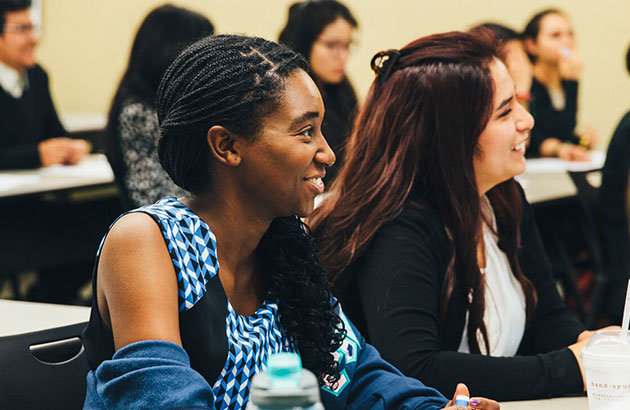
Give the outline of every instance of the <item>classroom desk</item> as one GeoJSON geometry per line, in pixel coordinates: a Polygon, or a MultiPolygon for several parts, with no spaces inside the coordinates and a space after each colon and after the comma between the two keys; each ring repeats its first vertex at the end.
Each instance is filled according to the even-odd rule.
{"type": "Polygon", "coordinates": [[[531,409],[540,410],[588,410],[588,401],[587,397],[573,397],[569,398],[558,398],[542,400],[523,401],[511,402],[500,402],[501,410],[533,410],[531,409]]]}
{"type": "Polygon", "coordinates": [[[64,126],[65,129],[70,133],[78,133],[94,131],[102,131],[105,127],[107,122],[107,118],[106,114],[92,113],[65,112],[60,114],[60,120],[64,126]]]}
{"type": "Polygon", "coordinates": [[[60,305],[56,304],[26,302],[0,299],[0,337],[31,332],[88,321],[90,313],[90,308],[81,306],[60,305]]]}
{"type": "Polygon", "coordinates": [[[91,113],[80,113],[66,112],[60,114],[60,120],[67,132],[67,136],[73,138],[86,140],[92,145],[92,152],[104,152],[104,147],[103,135],[107,122],[107,117],[105,114],[91,113]]]}
{"type": "MultiPolygon", "coordinates": [[[[553,158],[546,158],[528,159],[526,169],[524,173],[516,177],[523,188],[529,202],[533,204],[548,202],[572,197],[577,194],[576,188],[567,171],[592,171],[601,169],[605,161],[605,153],[598,151],[593,151],[591,161],[583,163],[579,162],[568,162],[553,158]]],[[[588,178],[590,183],[597,187],[601,184],[601,173],[592,173],[588,178]]]]}
{"type": "Polygon", "coordinates": [[[0,200],[18,197],[23,195],[38,194],[79,188],[83,189],[96,187],[107,188],[111,196],[116,196],[116,190],[114,184],[114,174],[104,154],[91,154],[78,165],[70,166],[54,166],[30,170],[6,170],[0,171],[0,200]]]}
{"type": "Polygon", "coordinates": [[[0,280],[2,272],[12,274],[21,270],[64,267],[92,261],[101,238],[111,223],[122,211],[113,173],[104,155],[93,154],[76,166],[55,166],[31,170],[0,170],[0,232],[0,257],[3,262],[0,266],[0,280]]]}

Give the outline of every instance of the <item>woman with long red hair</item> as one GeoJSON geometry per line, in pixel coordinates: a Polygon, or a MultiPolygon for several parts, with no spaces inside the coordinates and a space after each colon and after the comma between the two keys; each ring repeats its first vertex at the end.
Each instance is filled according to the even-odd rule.
{"type": "Polygon", "coordinates": [[[351,319],[386,359],[406,374],[422,380],[444,392],[451,391],[460,379],[476,392],[503,400],[530,399],[584,392],[579,352],[590,335],[565,307],[556,290],[530,207],[513,177],[525,170],[525,148],[534,119],[516,100],[513,83],[489,34],[452,32],[419,39],[400,49],[378,53],[371,64],[377,75],[357,119],[347,150],[347,160],[328,196],[308,221],[320,245],[319,255],[351,319]]]}

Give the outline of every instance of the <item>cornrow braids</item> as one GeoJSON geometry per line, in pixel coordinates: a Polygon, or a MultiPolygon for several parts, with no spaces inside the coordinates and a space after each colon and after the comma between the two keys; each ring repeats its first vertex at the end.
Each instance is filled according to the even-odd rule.
{"type": "Polygon", "coordinates": [[[161,134],[158,144],[158,155],[163,166],[175,183],[191,192],[202,191],[209,180],[207,159],[209,155],[205,137],[208,129],[215,125],[221,125],[246,138],[253,137],[264,116],[277,108],[286,77],[296,69],[308,69],[305,60],[288,48],[261,38],[230,35],[217,35],[198,41],[182,52],[166,72],[159,87],[157,111],[161,129],[161,134]]]}
{"type": "MultiPolygon", "coordinates": [[[[245,138],[254,138],[264,116],[278,108],[287,77],[297,69],[307,70],[307,65],[304,59],[287,47],[260,38],[231,35],[217,35],[200,40],[183,51],[166,72],[158,90],[157,109],[161,133],[158,144],[158,155],[162,165],[175,183],[194,194],[206,189],[210,180],[209,150],[206,138],[207,130],[213,126],[220,125],[245,138]]],[[[330,286],[317,259],[313,238],[297,216],[275,219],[259,244],[257,251],[263,261],[271,298],[278,303],[280,324],[297,346],[304,365],[318,376],[320,383],[336,381],[339,373],[332,353],[340,346],[345,334],[342,322],[331,304],[330,286]]]]}

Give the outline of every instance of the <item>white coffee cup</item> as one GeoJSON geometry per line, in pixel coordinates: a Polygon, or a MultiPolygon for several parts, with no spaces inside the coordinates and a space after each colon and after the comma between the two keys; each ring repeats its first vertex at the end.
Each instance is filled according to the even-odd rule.
{"type": "Polygon", "coordinates": [[[630,332],[619,330],[601,330],[592,335],[587,345],[582,351],[582,361],[586,378],[589,410],[630,410],[630,332]]]}

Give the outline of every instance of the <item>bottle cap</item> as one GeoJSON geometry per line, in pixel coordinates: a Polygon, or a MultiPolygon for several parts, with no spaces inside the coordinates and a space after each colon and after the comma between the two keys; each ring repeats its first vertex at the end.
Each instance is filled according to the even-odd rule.
{"type": "Polygon", "coordinates": [[[294,353],[278,353],[270,356],[267,362],[267,370],[271,383],[271,388],[284,387],[297,387],[299,386],[302,373],[302,365],[300,356],[294,353]]]}
{"type": "Polygon", "coordinates": [[[469,403],[469,397],[465,395],[457,395],[455,399],[455,405],[460,406],[467,407],[469,403]]]}

